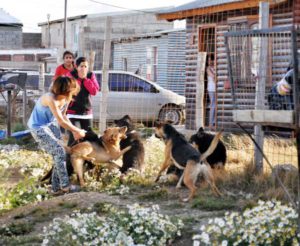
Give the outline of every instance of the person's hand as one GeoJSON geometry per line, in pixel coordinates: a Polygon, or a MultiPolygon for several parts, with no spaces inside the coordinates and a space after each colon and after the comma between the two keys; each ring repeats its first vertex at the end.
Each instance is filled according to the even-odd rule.
{"type": "Polygon", "coordinates": [[[79,70],[81,71],[78,71],[78,77],[82,79],[83,79],[87,77],[87,71],[83,70],[79,70]]]}
{"type": "Polygon", "coordinates": [[[77,131],[74,131],[73,134],[75,140],[76,140],[80,139],[84,137],[86,132],[86,131],[81,129],[77,131]]]}

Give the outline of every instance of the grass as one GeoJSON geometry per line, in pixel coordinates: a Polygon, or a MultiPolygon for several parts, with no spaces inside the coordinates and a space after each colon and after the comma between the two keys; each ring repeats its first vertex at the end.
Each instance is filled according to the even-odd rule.
{"type": "Polygon", "coordinates": [[[168,191],[166,188],[161,188],[161,189],[149,192],[147,194],[139,195],[138,198],[139,200],[144,201],[157,200],[168,199],[169,196],[168,191]]]}
{"type": "Polygon", "coordinates": [[[27,234],[33,231],[34,227],[34,224],[30,222],[21,222],[19,223],[12,223],[9,225],[0,228],[0,236],[15,236],[27,234]]]}
{"type": "Polygon", "coordinates": [[[236,200],[233,199],[229,197],[223,197],[219,198],[210,196],[197,196],[192,202],[192,208],[202,209],[210,211],[227,210],[231,210],[236,208],[236,200]]]}
{"type": "Polygon", "coordinates": [[[2,238],[0,238],[0,245],[8,245],[12,246],[27,245],[34,246],[41,245],[41,244],[43,241],[42,237],[37,235],[31,236],[33,235],[22,235],[24,236],[9,237],[5,236],[2,238]]]}
{"type": "Polygon", "coordinates": [[[68,209],[72,209],[77,207],[79,205],[77,203],[63,202],[64,201],[58,203],[58,204],[61,208],[68,209]]]}

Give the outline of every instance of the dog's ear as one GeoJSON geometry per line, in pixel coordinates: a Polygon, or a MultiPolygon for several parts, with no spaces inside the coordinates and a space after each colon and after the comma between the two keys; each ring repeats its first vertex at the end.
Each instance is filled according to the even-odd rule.
{"type": "Polygon", "coordinates": [[[159,121],[161,120],[157,120],[154,122],[154,126],[157,128],[160,128],[165,125],[165,122],[159,121]]]}
{"type": "Polygon", "coordinates": [[[200,127],[198,130],[197,135],[198,137],[202,137],[204,133],[204,131],[203,127],[200,127]]]}
{"type": "Polygon", "coordinates": [[[126,115],[122,118],[125,120],[130,120],[131,122],[131,119],[129,115],[126,115]]]}
{"type": "Polygon", "coordinates": [[[165,122],[165,124],[171,124],[171,125],[175,122],[173,120],[167,119],[165,122]]]}
{"type": "Polygon", "coordinates": [[[120,126],[119,132],[125,134],[127,130],[127,127],[125,126],[121,127],[120,126]]]}

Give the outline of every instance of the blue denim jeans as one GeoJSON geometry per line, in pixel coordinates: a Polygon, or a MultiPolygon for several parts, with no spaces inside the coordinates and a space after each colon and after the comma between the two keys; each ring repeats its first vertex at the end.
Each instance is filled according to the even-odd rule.
{"type": "Polygon", "coordinates": [[[210,107],[209,120],[209,126],[215,126],[215,116],[216,100],[216,92],[208,91],[210,103],[210,107]]]}
{"type": "Polygon", "coordinates": [[[31,132],[34,138],[38,143],[40,148],[44,149],[48,153],[53,156],[54,165],[52,175],[52,190],[55,192],[65,187],[69,186],[69,179],[66,167],[66,163],[65,158],[66,157],[64,147],[60,144],[61,137],[60,128],[54,123],[48,124],[50,125],[43,126],[37,129],[32,129],[31,132]]]}

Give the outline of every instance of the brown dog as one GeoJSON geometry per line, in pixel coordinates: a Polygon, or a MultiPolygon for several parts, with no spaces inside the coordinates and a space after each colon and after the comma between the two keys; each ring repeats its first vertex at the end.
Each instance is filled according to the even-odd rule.
{"type": "Polygon", "coordinates": [[[214,179],[212,172],[211,167],[203,162],[215,149],[221,136],[221,132],[215,135],[215,136],[209,147],[205,153],[201,154],[189,143],[181,133],[177,132],[175,128],[172,125],[163,123],[157,123],[155,130],[155,136],[164,139],[166,144],[165,151],[165,159],[158,174],[156,181],[158,181],[163,171],[167,169],[173,162],[178,169],[184,170],[182,175],[176,187],[179,188],[181,184],[182,180],[186,186],[190,191],[188,198],[182,200],[185,202],[191,200],[194,196],[196,192],[197,188],[195,185],[198,175],[201,174],[205,177],[204,178],[209,184],[212,190],[216,195],[221,196],[221,194],[215,184],[214,179]]]}
{"type": "Polygon", "coordinates": [[[111,161],[116,160],[129,150],[132,148],[130,146],[120,151],[120,141],[126,137],[127,127],[112,127],[105,130],[103,136],[98,139],[93,139],[79,143],[71,147],[66,147],[66,151],[71,155],[71,162],[75,172],[79,180],[81,186],[84,186],[85,184],[83,176],[83,166],[85,161],[104,163],[108,162],[114,165],[118,165],[111,161]]]}

